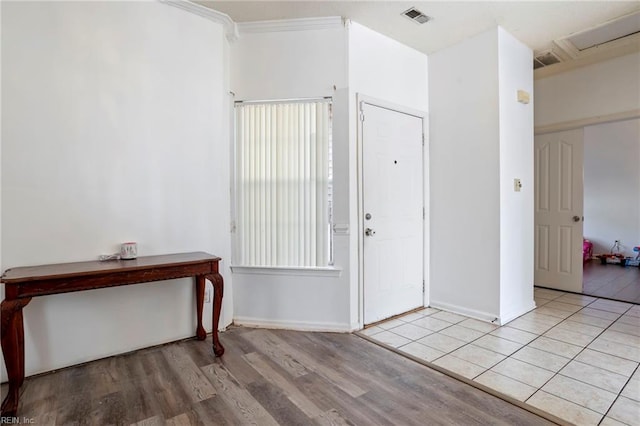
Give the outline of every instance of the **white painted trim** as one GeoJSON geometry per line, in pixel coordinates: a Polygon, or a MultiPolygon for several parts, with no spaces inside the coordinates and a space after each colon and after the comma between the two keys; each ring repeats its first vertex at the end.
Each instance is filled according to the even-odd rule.
{"type": "MultiPolygon", "coordinates": [[[[640,34],[636,34],[630,35],[604,43],[600,44],[581,50],[577,49],[573,43],[568,39],[577,34],[572,34],[554,41],[552,42],[572,58],[577,59],[599,54],[606,50],[611,50],[627,46],[631,46],[632,49],[638,49],[640,46],[640,34]]],[[[597,26],[588,30],[577,33],[578,34],[598,28],[600,26],[597,26]]],[[[633,14],[633,13],[627,15],[627,17],[633,14]]]]}
{"type": "MultiPolygon", "coordinates": [[[[570,71],[597,63],[623,56],[635,53],[640,51],[640,42],[637,38],[636,41],[631,43],[626,43],[603,49],[596,50],[587,55],[581,55],[573,59],[569,59],[552,65],[539,68],[534,71],[534,80],[538,80],[562,73],[570,71]]],[[[597,49],[597,47],[593,47],[592,49],[597,49]]],[[[563,56],[569,56],[567,53],[563,56]]]]}
{"type": "Polygon", "coordinates": [[[238,39],[239,35],[237,24],[226,14],[192,2],[188,0],[157,0],[161,3],[181,9],[205,18],[217,23],[222,24],[225,30],[225,36],[229,42],[233,42],[238,39]]]}
{"type": "Polygon", "coordinates": [[[564,53],[564,56],[567,56],[572,59],[577,59],[580,55],[580,51],[566,38],[562,38],[554,41],[553,42],[556,46],[560,48],[561,52],[564,53]]]}
{"type": "Polygon", "coordinates": [[[506,315],[501,316],[499,319],[499,325],[503,326],[504,325],[525,314],[535,309],[536,305],[534,301],[532,301],[524,310],[520,311],[514,311],[506,315]]]}
{"type": "MultiPolygon", "coordinates": [[[[363,208],[363,166],[362,162],[363,148],[363,122],[360,118],[362,102],[375,106],[406,114],[422,119],[424,140],[423,151],[423,203],[425,211],[423,226],[423,277],[425,288],[423,295],[423,306],[428,306],[429,302],[430,276],[428,262],[430,258],[430,243],[429,239],[430,225],[430,199],[429,190],[430,186],[429,175],[429,142],[428,113],[362,94],[356,92],[356,107],[357,133],[356,137],[357,165],[358,230],[364,229],[363,208]]],[[[362,232],[358,232],[358,289],[359,295],[358,299],[359,307],[358,329],[364,328],[364,242],[362,232]]]]}
{"type": "Polygon", "coordinates": [[[486,312],[470,309],[457,305],[446,303],[445,302],[431,301],[430,307],[447,311],[455,313],[497,325],[499,325],[500,318],[493,314],[486,312]]]}
{"type": "Polygon", "coordinates": [[[365,95],[358,93],[357,95],[358,107],[358,111],[360,111],[360,106],[361,102],[363,102],[375,106],[387,109],[401,113],[411,115],[418,118],[422,119],[426,118],[427,114],[426,112],[414,109],[397,104],[365,95]]]}
{"type": "Polygon", "coordinates": [[[334,332],[349,333],[356,330],[346,323],[320,322],[301,321],[269,320],[259,318],[247,317],[234,317],[234,325],[257,328],[282,329],[301,331],[330,332],[334,332]]]}
{"type": "Polygon", "coordinates": [[[336,28],[342,28],[344,24],[342,17],[335,16],[333,17],[305,18],[298,19],[276,20],[263,21],[245,22],[238,24],[239,34],[245,34],[292,31],[318,30],[336,28]]]}
{"type": "Polygon", "coordinates": [[[343,269],[330,267],[323,268],[315,267],[303,268],[305,267],[276,267],[254,266],[243,266],[239,265],[235,266],[231,265],[230,268],[234,274],[265,275],[296,276],[308,276],[331,277],[339,277],[343,269]]]}
{"type": "Polygon", "coordinates": [[[534,130],[534,135],[539,135],[549,133],[553,133],[581,128],[588,126],[632,119],[640,118],[640,109],[598,116],[591,117],[583,119],[568,121],[542,126],[536,126],[534,130]]]}

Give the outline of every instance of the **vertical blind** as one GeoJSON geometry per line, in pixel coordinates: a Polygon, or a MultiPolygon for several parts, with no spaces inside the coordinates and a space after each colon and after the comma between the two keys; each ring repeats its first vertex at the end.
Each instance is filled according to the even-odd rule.
{"type": "Polygon", "coordinates": [[[239,265],[254,266],[309,267],[325,267],[330,263],[331,237],[330,229],[331,163],[331,104],[328,99],[310,102],[236,103],[236,210],[237,256],[239,265]]]}

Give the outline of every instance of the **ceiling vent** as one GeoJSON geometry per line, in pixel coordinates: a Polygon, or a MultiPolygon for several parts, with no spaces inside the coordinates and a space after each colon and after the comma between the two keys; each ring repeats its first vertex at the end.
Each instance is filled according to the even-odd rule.
{"type": "Polygon", "coordinates": [[[411,8],[402,13],[402,15],[408,18],[414,22],[419,24],[423,24],[427,22],[432,19],[432,18],[426,15],[418,10],[414,7],[411,8]]]}
{"type": "Polygon", "coordinates": [[[597,51],[601,52],[605,50],[622,47],[626,45],[637,44],[640,42],[640,12],[637,12],[612,20],[590,29],[573,34],[553,41],[558,47],[571,58],[575,59],[587,56],[597,51]]]}
{"type": "Polygon", "coordinates": [[[595,28],[568,36],[567,39],[580,51],[620,39],[640,32],[640,13],[635,13],[606,23],[595,28]]]}
{"type": "Polygon", "coordinates": [[[534,56],[533,67],[535,69],[555,64],[561,62],[561,59],[551,50],[540,52],[534,56]]]}

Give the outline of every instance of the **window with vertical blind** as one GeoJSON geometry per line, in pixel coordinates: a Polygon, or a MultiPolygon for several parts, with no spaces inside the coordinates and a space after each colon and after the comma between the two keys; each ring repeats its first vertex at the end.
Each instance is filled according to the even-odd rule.
{"type": "Polygon", "coordinates": [[[313,100],[258,102],[241,102],[235,104],[235,195],[236,265],[274,267],[326,267],[332,263],[332,243],[331,239],[332,199],[331,124],[332,106],[330,98],[313,100]]]}

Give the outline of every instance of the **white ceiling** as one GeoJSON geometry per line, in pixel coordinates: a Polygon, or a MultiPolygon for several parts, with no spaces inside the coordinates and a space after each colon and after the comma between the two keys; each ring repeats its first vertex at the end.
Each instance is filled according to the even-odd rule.
{"type": "Polygon", "coordinates": [[[229,15],[234,21],[239,22],[334,16],[341,16],[355,21],[427,54],[432,53],[499,25],[538,53],[553,47],[552,41],[596,26],[613,19],[640,10],[640,1],[443,1],[327,1],[323,0],[307,1],[274,1],[264,0],[254,1],[236,0],[232,1],[198,0],[196,2],[229,15]],[[415,7],[433,19],[426,24],[418,25],[400,14],[411,7],[415,7]]]}

